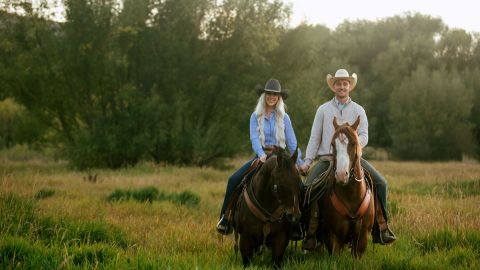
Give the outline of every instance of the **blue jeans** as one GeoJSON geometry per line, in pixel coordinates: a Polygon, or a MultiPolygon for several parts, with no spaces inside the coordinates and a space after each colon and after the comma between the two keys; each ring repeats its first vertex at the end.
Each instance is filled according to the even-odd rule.
{"type": "MultiPolygon", "coordinates": [[[[369,172],[372,177],[378,196],[380,201],[380,205],[384,214],[385,219],[388,223],[387,200],[387,183],[384,177],[368,162],[364,159],[361,159],[361,164],[363,168],[369,172]]],[[[305,184],[308,185],[312,184],[313,180],[322,173],[328,169],[329,165],[329,161],[319,161],[312,169],[305,181],[305,184]]]]}
{"type": "Polygon", "coordinates": [[[251,160],[247,162],[239,169],[233,174],[229,177],[226,189],[226,191],[221,211],[220,216],[221,217],[225,212],[231,197],[236,187],[240,184],[243,179],[243,176],[247,170],[248,170],[252,163],[256,158],[256,157],[251,160]]]}
{"type": "Polygon", "coordinates": [[[363,168],[369,172],[373,180],[380,202],[380,207],[381,207],[384,214],[384,218],[388,223],[387,201],[387,188],[388,186],[386,180],[370,163],[363,159],[361,159],[361,164],[363,168]]]}

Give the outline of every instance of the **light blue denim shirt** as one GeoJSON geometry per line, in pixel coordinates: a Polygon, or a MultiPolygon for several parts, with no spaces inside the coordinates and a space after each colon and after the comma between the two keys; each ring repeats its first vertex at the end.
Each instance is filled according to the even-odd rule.
{"type": "Polygon", "coordinates": [[[346,102],[342,104],[342,103],[339,102],[336,98],[337,97],[332,98],[334,99],[334,101],[341,112],[343,110],[345,106],[351,102],[351,98],[349,96],[346,102]]]}
{"type": "MultiPolygon", "coordinates": [[[[265,155],[265,153],[262,147],[257,129],[258,127],[258,123],[257,118],[255,112],[251,114],[250,123],[250,137],[253,149],[255,153],[258,157],[265,155]]],[[[276,141],[276,129],[275,116],[276,114],[274,110],[267,119],[266,116],[264,123],[265,145],[278,145],[276,141]]],[[[297,142],[290,118],[289,118],[288,114],[285,114],[284,119],[286,147],[287,147],[289,152],[293,154],[297,146],[297,142]]],[[[298,148],[297,166],[303,165],[302,154],[300,148],[298,148]]]]}

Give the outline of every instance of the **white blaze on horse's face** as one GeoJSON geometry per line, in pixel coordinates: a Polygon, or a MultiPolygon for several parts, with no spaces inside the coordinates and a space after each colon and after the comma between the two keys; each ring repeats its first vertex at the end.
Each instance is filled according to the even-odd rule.
{"type": "Polygon", "coordinates": [[[350,158],[348,152],[348,139],[344,133],[340,133],[335,140],[336,154],[336,166],[335,175],[336,181],[343,184],[347,184],[349,178],[350,158]]]}

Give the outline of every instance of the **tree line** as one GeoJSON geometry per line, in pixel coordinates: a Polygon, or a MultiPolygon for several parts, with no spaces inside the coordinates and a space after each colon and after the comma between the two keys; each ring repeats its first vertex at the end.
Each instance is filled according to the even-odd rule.
{"type": "Polygon", "coordinates": [[[23,143],[36,148],[52,147],[77,168],[130,166],[145,158],[160,163],[210,165],[239,153],[251,152],[248,134],[248,120],[257,98],[253,87],[275,77],[291,92],[287,103],[300,146],[305,149],[317,106],[333,97],[325,82],[325,76],[341,67],[358,74],[359,81],[351,97],[365,107],[369,120],[369,146],[388,150],[394,158],[422,160],[460,160],[464,155],[480,157],[480,51],[479,34],[449,28],[438,18],[416,13],[409,13],[374,21],[345,21],[334,30],[321,25],[302,24],[295,28],[287,27],[291,8],[278,0],[125,0],[121,6],[115,0],[64,0],[65,22],[57,22],[48,17],[48,4],[33,9],[26,0],[10,0],[0,8],[0,132],[1,149],[23,143]]]}

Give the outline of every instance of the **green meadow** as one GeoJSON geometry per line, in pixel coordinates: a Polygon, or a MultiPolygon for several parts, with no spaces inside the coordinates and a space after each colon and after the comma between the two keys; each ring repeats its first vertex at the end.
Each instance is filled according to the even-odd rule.
{"type": "MultiPolygon", "coordinates": [[[[241,256],[234,253],[234,236],[221,237],[214,231],[228,176],[244,160],[240,158],[229,162],[230,167],[225,169],[174,166],[143,163],[129,169],[82,172],[70,170],[65,163],[38,159],[22,161],[3,160],[0,166],[0,269],[242,269],[241,256]]],[[[348,251],[332,256],[322,249],[305,254],[300,251],[300,242],[290,244],[285,257],[284,269],[480,269],[480,164],[453,162],[436,163],[373,161],[374,166],[385,175],[389,183],[389,208],[391,215],[391,226],[399,239],[391,246],[372,245],[369,241],[368,250],[362,259],[352,259],[348,251]]],[[[270,255],[267,251],[255,257],[252,269],[268,269],[270,264],[270,255]]]]}

